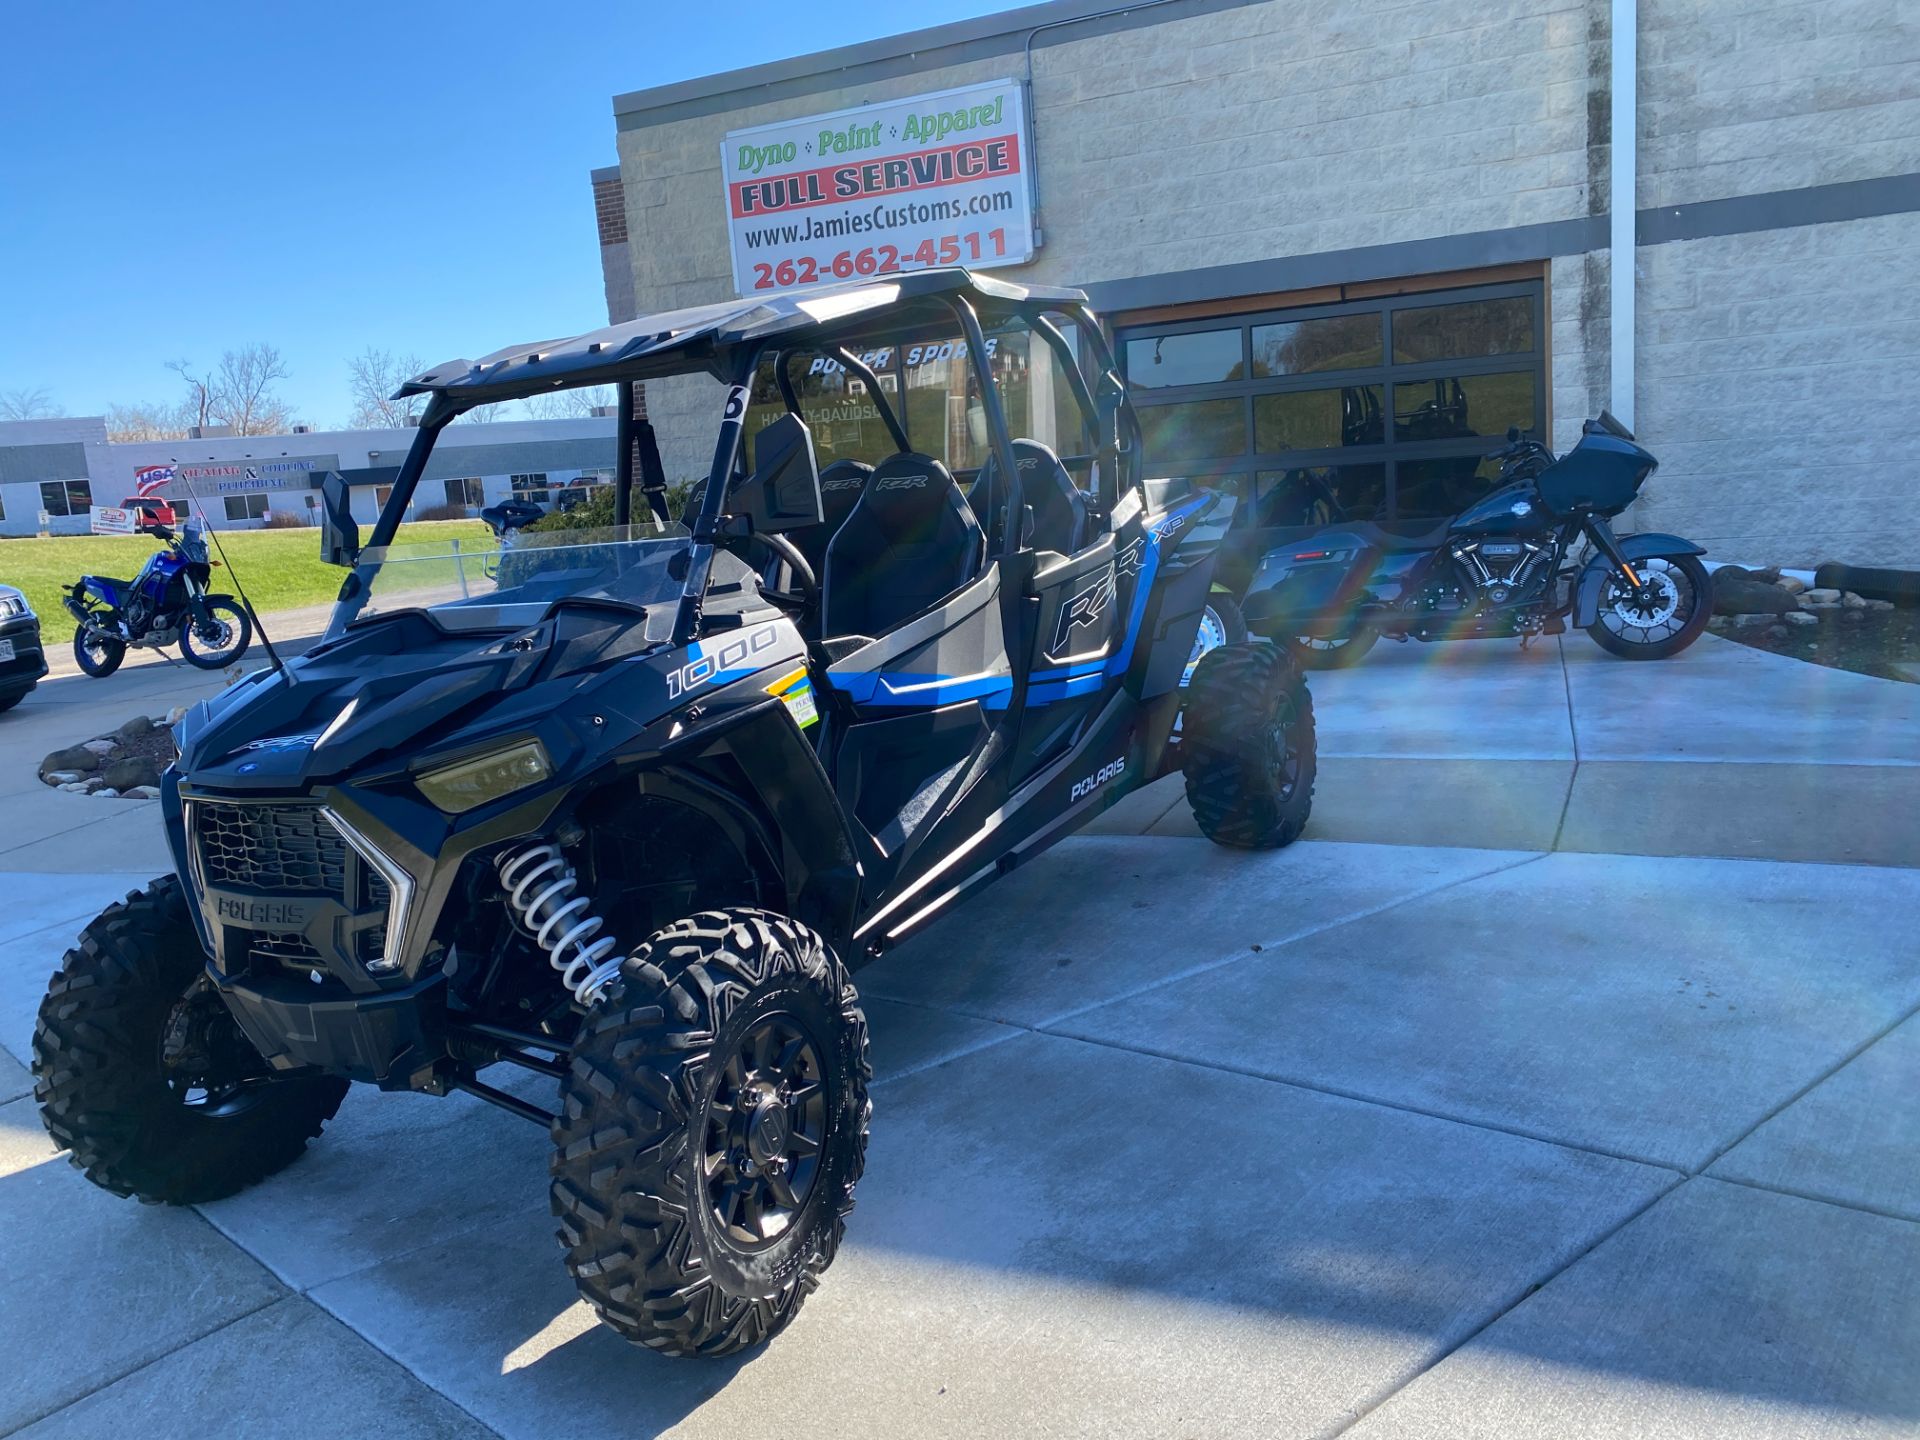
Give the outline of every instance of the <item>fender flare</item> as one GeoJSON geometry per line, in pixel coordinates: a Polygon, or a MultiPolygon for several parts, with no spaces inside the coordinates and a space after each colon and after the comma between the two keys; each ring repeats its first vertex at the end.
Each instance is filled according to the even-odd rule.
{"type": "MultiPolygon", "coordinates": [[[[778,874],[789,916],[820,931],[852,967],[863,959],[852,948],[852,933],[861,890],[861,868],[849,823],[813,747],[795,726],[781,701],[770,700],[694,733],[663,750],[654,769],[665,778],[694,779],[686,771],[689,762],[722,758],[736,766],[751,793],[727,797],[738,820],[759,820],[754,828],[778,874]]],[[[703,785],[718,806],[722,795],[710,784],[703,785]]]]}
{"type": "MultiPolygon", "coordinates": [[[[1609,565],[1604,556],[1596,554],[1582,570],[1576,583],[1572,622],[1575,628],[1585,629],[1597,621],[1609,565]]],[[[1699,555],[1707,553],[1703,547],[1674,535],[1655,532],[1618,537],[1616,542],[1623,557],[1628,561],[1681,555],[1699,555]]]]}

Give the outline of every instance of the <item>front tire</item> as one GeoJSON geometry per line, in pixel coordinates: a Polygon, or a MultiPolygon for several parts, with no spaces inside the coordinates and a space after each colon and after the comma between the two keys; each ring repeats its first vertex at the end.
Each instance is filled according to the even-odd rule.
{"type": "Polygon", "coordinates": [[[1312,703],[1304,675],[1285,648],[1265,641],[1219,648],[1202,658],[1188,690],[1182,744],[1187,799],[1201,831],[1217,844],[1237,848],[1280,848],[1297,839],[1310,814],[1317,759],[1312,703]]]}
{"type": "Polygon", "coordinates": [[[127,648],[124,642],[83,626],[75,631],[73,646],[76,663],[84,673],[95,678],[104,678],[114,673],[124,660],[127,648]]]}
{"type": "Polygon", "coordinates": [[[1660,600],[1643,609],[1635,609],[1623,580],[1609,575],[1604,588],[1599,616],[1586,628],[1590,638],[1613,655],[1634,660],[1657,660],[1671,657],[1689,647],[1705,629],[1712,610],[1711,576],[1696,556],[1686,555],[1674,557],[1655,557],[1637,562],[1643,579],[1661,592],[1660,600]]]}
{"type": "Polygon", "coordinates": [[[338,1109],[348,1082],[330,1076],[273,1077],[214,993],[201,984],[205,964],[179,880],[169,875],[115,903],[86,928],[49,983],[32,1040],[35,1092],[47,1130],[89,1180],[111,1192],[152,1203],[193,1204],[230,1196],[292,1163],[338,1109]]]}
{"type": "Polygon", "coordinates": [[[573,1049],[553,1135],[551,1200],[570,1273],[604,1322],[630,1341],[672,1356],[721,1357],[763,1342],[788,1325],[835,1255],[865,1160],[871,1072],[864,1015],[841,962],[814,931],[771,912],[744,908],[700,913],[665,928],[626,962],[619,992],[589,1013],[573,1049]]]}
{"type": "Polygon", "coordinates": [[[221,669],[238,661],[244,654],[250,643],[252,628],[248,614],[229,597],[208,597],[204,605],[205,621],[190,616],[181,630],[179,642],[183,658],[196,667],[211,670],[221,669]]]}

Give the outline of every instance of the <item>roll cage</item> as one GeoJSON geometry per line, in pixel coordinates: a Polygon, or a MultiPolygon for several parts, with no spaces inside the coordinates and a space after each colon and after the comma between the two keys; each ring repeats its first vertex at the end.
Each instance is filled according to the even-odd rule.
{"type": "MultiPolygon", "coordinates": [[[[986,419],[992,479],[986,495],[977,486],[969,501],[996,543],[990,559],[1017,554],[1023,541],[1021,475],[986,341],[987,332],[1022,323],[1055,357],[1094,445],[1092,456],[1071,457],[1090,469],[1089,510],[1103,520],[1140,481],[1141,434],[1111,349],[1082,291],[1021,285],[952,268],[662,313],[566,339],[510,347],[480,359],[447,361],[404,383],[394,398],[425,395],[429,405],[366,546],[372,550],[392,544],[441,431],[461,414],[477,406],[594,385],[614,385],[618,418],[614,524],[630,525],[637,452],[641,487],[656,521],[667,520],[665,476],[650,422],[634,418],[635,383],[678,374],[706,373],[729,388],[697,511],[685,517],[692,540],[672,631],[673,644],[696,640],[730,485],[744,469],[746,405],[757,368],[769,359],[785,412],[802,417],[788,362],[799,352],[830,355],[865,383],[884,426],[901,453],[911,453],[906,430],[873,369],[860,357],[861,346],[958,326],[986,419]],[[1056,315],[1075,325],[1096,372],[1092,383],[1056,315]]],[[[367,602],[367,586],[357,571],[342,583],[332,629],[343,629],[367,602]]]]}

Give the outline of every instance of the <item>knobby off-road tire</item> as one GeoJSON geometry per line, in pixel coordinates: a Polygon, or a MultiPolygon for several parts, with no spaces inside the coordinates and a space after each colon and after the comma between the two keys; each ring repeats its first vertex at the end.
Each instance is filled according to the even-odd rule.
{"type": "Polygon", "coordinates": [[[626,962],[619,991],[588,1015],[573,1049],[554,1131],[551,1199],[570,1273],[605,1322],[631,1341],[672,1356],[723,1356],[763,1342],[788,1324],[835,1256],[865,1159],[871,1071],[865,1018],[842,963],[814,931],[776,914],[745,908],[698,913],[661,931],[626,962]],[[774,1192],[774,1176],[785,1177],[786,1196],[774,1192]]]}
{"type": "Polygon", "coordinates": [[[1297,839],[1310,813],[1316,766],[1313,707],[1304,676],[1284,646],[1256,642],[1219,648],[1203,657],[1188,688],[1182,743],[1186,795],[1201,832],[1216,843],[1237,848],[1279,848],[1297,839]]]}
{"type": "MultiPolygon", "coordinates": [[[[202,973],[204,962],[179,880],[168,875],[112,905],[85,929],[48,984],[33,1038],[35,1093],[46,1129],[88,1179],[111,1192],[150,1203],[191,1204],[227,1197],[285,1167],[300,1155],[340,1106],[348,1082],[319,1074],[275,1080],[257,1063],[258,1077],[231,1088],[202,1087],[197,1102],[187,1074],[167,1072],[162,1063],[163,1046],[184,997],[202,973]]],[[[216,996],[205,994],[190,1013],[210,1043],[258,1060],[216,996]]]]}

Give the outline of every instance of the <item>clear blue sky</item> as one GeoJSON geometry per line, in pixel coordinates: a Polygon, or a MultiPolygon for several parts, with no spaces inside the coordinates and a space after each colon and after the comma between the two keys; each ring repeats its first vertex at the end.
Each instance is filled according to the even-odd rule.
{"type": "Polygon", "coordinates": [[[44,386],[67,414],[98,414],[111,403],[176,398],[169,358],[212,363],[223,349],[260,340],[280,346],[293,373],[282,389],[309,423],[336,424],[347,415],[346,359],[370,344],[434,361],[605,323],[588,170],[614,162],[613,94],[1008,8],[991,0],[685,3],[366,3],[52,3],[30,0],[7,7],[3,39],[10,53],[0,111],[0,391],[44,386]]]}

